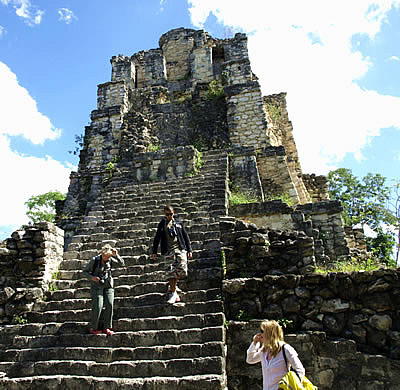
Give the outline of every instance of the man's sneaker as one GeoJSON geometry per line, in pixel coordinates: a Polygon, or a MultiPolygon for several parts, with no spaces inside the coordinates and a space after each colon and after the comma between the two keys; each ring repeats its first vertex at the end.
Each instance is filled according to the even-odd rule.
{"type": "MultiPolygon", "coordinates": [[[[175,291],[179,293],[180,292],[182,292],[182,290],[177,286],[176,285],[176,290],[175,291]]],[[[168,287],[168,293],[172,293],[172,289],[171,291],[170,287],[168,287]]]]}
{"type": "Polygon", "coordinates": [[[180,298],[176,291],[174,292],[172,292],[169,299],[168,298],[168,303],[171,304],[173,304],[180,301],[180,298]]]}
{"type": "Polygon", "coordinates": [[[97,335],[101,334],[103,332],[100,330],[95,330],[91,328],[89,331],[90,334],[97,335]]]}
{"type": "Polygon", "coordinates": [[[108,336],[110,336],[114,334],[114,333],[111,329],[107,328],[105,330],[104,328],[104,333],[108,336]]]}

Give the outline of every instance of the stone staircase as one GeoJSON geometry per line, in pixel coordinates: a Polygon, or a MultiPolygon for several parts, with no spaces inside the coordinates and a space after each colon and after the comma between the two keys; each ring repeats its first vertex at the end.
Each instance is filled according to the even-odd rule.
{"type": "Polygon", "coordinates": [[[60,279],[54,281],[57,288],[46,301],[37,303],[34,310],[28,314],[28,324],[3,327],[0,336],[0,371],[5,374],[0,381],[0,389],[152,389],[157,390],[226,389],[224,312],[221,291],[222,274],[220,248],[219,217],[227,213],[228,158],[225,151],[204,152],[204,166],[197,175],[163,182],[134,185],[125,182],[123,177],[116,178],[97,200],[69,245],[60,269],[60,279]],[[162,260],[153,261],[150,256],[152,240],[163,212],[163,206],[168,203],[173,204],[178,217],[185,222],[193,246],[193,259],[189,261],[188,277],[180,281],[182,302],[173,305],[167,304],[167,287],[162,260]],[[116,246],[125,261],[125,267],[112,269],[115,281],[114,326],[116,333],[112,336],[87,334],[91,306],[89,281],[84,279],[81,271],[89,259],[97,254],[106,241],[116,246]]]}

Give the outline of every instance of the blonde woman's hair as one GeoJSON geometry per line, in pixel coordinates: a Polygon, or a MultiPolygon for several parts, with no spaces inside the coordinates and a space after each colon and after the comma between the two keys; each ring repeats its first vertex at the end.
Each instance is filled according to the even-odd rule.
{"type": "Polygon", "coordinates": [[[284,339],[283,331],[281,326],[277,322],[273,320],[269,320],[267,321],[263,321],[260,328],[263,332],[263,352],[267,352],[268,348],[272,357],[276,357],[281,350],[284,339]]]}
{"type": "Polygon", "coordinates": [[[112,254],[113,248],[110,244],[106,244],[102,247],[101,252],[103,254],[112,254]]]}

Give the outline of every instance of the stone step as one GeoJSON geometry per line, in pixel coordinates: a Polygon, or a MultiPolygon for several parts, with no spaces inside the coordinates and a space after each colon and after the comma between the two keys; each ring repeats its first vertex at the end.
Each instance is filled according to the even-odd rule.
{"type": "MultiPolygon", "coordinates": [[[[126,267],[131,267],[151,265],[163,264],[162,258],[158,256],[156,262],[152,259],[151,255],[147,254],[141,255],[132,255],[124,256],[123,259],[126,267]]],[[[79,252],[73,251],[68,251],[68,258],[63,260],[60,265],[60,271],[64,271],[83,270],[89,259],[84,259],[76,258],[79,252]]],[[[220,262],[220,256],[210,257],[207,256],[202,258],[188,259],[188,268],[204,268],[204,265],[209,264],[215,264],[220,262]]]]}
{"type": "Polygon", "coordinates": [[[148,205],[158,204],[163,201],[174,200],[178,200],[182,199],[183,202],[195,202],[205,194],[210,195],[214,195],[213,190],[218,189],[225,188],[227,182],[226,173],[223,169],[218,172],[211,172],[198,178],[198,180],[194,181],[183,180],[179,179],[173,182],[161,182],[155,183],[150,187],[143,185],[137,186],[129,184],[124,185],[120,185],[117,191],[113,187],[108,191],[104,192],[98,200],[137,200],[139,205],[143,202],[149,202],[148,205]]]}
{"type": "MultiPolygon", "coordinates": [[[[191,221],[184,221],[186,227],[190,228],[190,233],[219,232],[219,220],[215,220],[215,218],[210,218],[211,222],[204,225],[199,226],[191,221]]],[[[131,226],[130,230],[128,230],[133,237],[145,236],[149,238],[155,237],[154,236],[157,226],[161,219],[160,215],[153,227],[150,227],[143,222],[139,227],[135,227],[131,226]]],[[[88,243],[94,241],[93,236],[89,229],[82,228],[82,233],[75,235],[72,239],[71,243],[83,244],[88,243]],[[90,232],[89,234],[84,232],[90,232]]],[[[111,221],[114,223],[110,225],[112,229],[116,229],[115,221],[111,221]]],[[[107,229],[108,231],[112,232],[115,230],[107,229]]],[[[107,223],[107,221],[103,221],[103,225],[107,223]]]]}
{"type": "MultiPolygon", "coordinates": [[[[120,272],[122,268],[115,268],[113,271],[113,278],[116,286],[121,285],[133,285],[138,283],[151,282],[160,282],[166,280],[166,273],[165,269],[159,270],[156,269],[150,272],[139,274],[128,274],[124,272],[120,272]]],[[[90,286],[91,281],[85,277],[81,271],[60,271],[60,275],[69,276],[68,279],[53,280],[54,285],[59,288],[71,288],[67,286],[67,282],[76,282],[75,288],[90,286]]],[[[216,278],[221,277],[221,267],[217,265],[213,267],[195,268],[189,268],[187,277],[184,279],[195,280],[202,280],[210,278],[216,278]]]]}
{"type": "Polygon", "coordinates": [[[146,202],[151,201],[155,202],[155,206],[149,209],[149,215],[157,215],[165,204],[170,203],[177,208],[177,213],[185,211],[185,202],[192,202],[196,203],[205,202],[205,203],[224,195],[227,188],[227,183],[225,179],[219,180],[214,176],[210,177],[211,184],[203,185],[196,184],[191,188],[181,184],[180,188],[172,189],[167,193],[163,193],[163,191],[157,191],[144,194],[139,192],[125,192],[116,196],[114,193],[105,193],[101,199],[99,199],[97,204],[104,206],[107,211],[109,206],[112,210],[116,204],[132,203],[130,206],[135,210],[140,210],[142,202],[146,202]]]}
{"type": "MultiPolygon", "coordinates": [[[[63,259],[74,259],[91,258],[94,252],[92,251],[98,252],[104,242],[112,241],[117,248],[117,249],[126,248],[131,252],[136,252],[134,248],[151,248],[153,244],[153,241],[156,230],[155,228],[153,236],[147,236],[143,235],[140,237],[136,237],[136,230],[135,233],[135,237],[131,236],[129,231],[125,231],[115,232],[102,240],[98,235],[93,235],[92,241],[81,244],[78,250],[72,250],[72,246],[65,254],[63,259]],[[85,252],[90,251],[90,254],[85,252]]],[[[207,248],[211,245],[218,246],[220,234],[218,230],[212,232],[208,232],[206,237],[203,231],[202,240],[191,239],[191,245],[193,250],[200,250],[204,248],[207,248]]],[[[191,236],[191,232],[187,233],[191,236]]],[[[196,238],[196,233],[193,234],[196,238]]]]}
{"type": "MultiPolygon", "coordinates": [[[[147,258],[141,256],[145,256],[149,257],[152,252],[152,241],[147,245],[138,245],[134,247],[130,246],[125,246],[127,240],[117,240],[119,245],[115,245],[118,250],[120,256],[125,260],[124,258],[139,257],[143,260],[147,258]]],[[[205,240],[205,244],[198,248],[197,245],[192,249],[193,259],[197,261],[210,257],[219,257],[221,252],[219,239],[205,240]]],[[[97,243],[92,246],[98,248],[78,251],[67,251],[64,256],[64,260],[81,260],[85,262],[98,255],[103,244],[105,243],[97,243]]],[[[154,262],[153,260],[147,260],[142,264],[154,262]]],[[[158,255],[160,255],[160,247],[158,250],[158,255]]],[[[61,266],[61,270],[66,270],[61,266]]],[[[113,268],[117,270],[117,267],[113,268]]]]}
{"type": "MultiPolygon", "coordinates": [[[[165,282],[147,283],[141,283],[134,285],[123,285],[115,287],[115,298],[124,297],[133,297],[142,296],[147,294],[158,293],[164,294],[167,292],[168,282],[164,281],[165,282]]],[[[87,299],[91,297],[90,291],[90,287],[81,287],[83,288],[57,290],[50,293],[45,302],[87,298],[87,299]]],[[[186,285],[182,280],[179,284],[182,290],[181,296],[185,302],[186,300],[185,296],[194,293],[198,296],[198,292],[202,292],[209,295],[214,293],[217,298],[221,293],[221,285],[216,288],[209,284],[206,290],[188,290],[186,285]]]]}
{"type": "MultiPolygon", "coordinates": [[[[171,305],[166,302],[147,306],[129,307],[118,307],[114,309],[114,317],[115,327],[118,328],[118,319],[145,318],[150,318],[170,316],[174,316],[181,317],[187,315],[194,314],[223,313],[223,304],[221,300],[213,300],[215,301],[197,302],[182,302],[171,305]]],[[[86,309],[72,311],[68,310],[39,312],[33,311],[26,313],[27,319],[30,322],[37,323],[60,322],[83,321],[89,322],[90,318],[90,310],[86,309]]]]}
{"type": "MultiPolygon", "coordinates": [[[[35,311],[50,311],[73,310],[90,309],[91,307],[90,291],[88,291],[89,295],[87,298],[71,299],[66,299],[58,301],[55,300],[35,303],[34,308],[35,311]]],[[[120,307],[145,306],[153,304],[163,304],[168,298],[168,294],[165,292],[154,292],[136,296],[124,297],[115,296],[114,301],[114,309],[120,307]]],[[[191,302],[203,302],[218,299],[218,295],[221,300],[221,289],[210,289],[208,290],[201,290],[179,293],[182,302],[188,303],[191,302]]]]}
{"type": "Polygon", "coordinates": [[[211,374],[222,374],[224,370],[224,359],[221,357],[202,357],[198,358],[186,358],[165,360],[116,361],[109,363],[98,363],[94,361],[84,361],[80,360],[25,362],[12,364],[12,363],[0,362],[0,371],[7,372],[9,377],[55,375],[103,376],[105,373],[108,377],[131,378],[141,378],[159,376],[174,376],[179,375],[183,372],[188,375],[211,374]]]}
{"type": "Polygon", "coordinates": [[[212,390],[225,389],[225,378],[221,375],[202,375],[169,377],[137,378],[117,378],[69,375],[50,375],[48,376],[34,376],[12,379],[8,378],[0,379],[0,390],[84,390],[88,389],[127,390],[199,390],[212,390]]]}
{"type": "MultiPolygon", "coordinates": [[[[196,278],[196,273],[192,272],[189,272],[188,277],[180,280],[179,285],[184,291],[201,290],[212,288],[221,288],[221,278],[217,275],[222,274],[222,270],[217,272],[219,273],[213,271],[210,277],[203,273],[197,274],[198,278],[196,278]]],[[[53,280],[52,283],[56,291],[61,290],[78,289],[90,287],[91,281],[87,279],[80,279],[78,280],[53,280]]],[[[150,282],[145,277],[140,280],[136,279],[135,282],[124,277],[124,280],[119,278],[114,278],[114,284],[115,288],[130,288],[137,285],[150,282]]],[[[149,284],[162,283],[166,283],[165,277],[161,277],[161,274],[157,281],[152,279],[149,284]]]]}
{"type": "MultiPolygon", "coordinates": [[[[114,278],[124,275],[128,275],[137,276],[160,271],[164,271],[168,268],[168,263],[164,261],[157,261],[152,263],[150,261],[146,264],[133,265],[126,267],[114,267],[112,270],[112,274],[114,278]]],[[[191,272],[197,270],[208,268],[219,267],[221,266],[221,257],[210,257],[208,258],[196,259],[188,261],[188,268],[191,272]]],[[[88,260],[81,260],[79,264],[81,266],[77,269],[67,270],[61,269],[57,274],[59,279],[64,280],[76,280],[81,279],[85,276],[82,273],[84,267],[88,262],[88,260]]],[[[75,266],[79,265],[75,262],[75,266]]]]}
{"type": "Polygon", "coordinates": [[[0,351],[0,361],[5,362],[30,362],[41,361],[45,357],[46,361],[55,360],[74,360],[95,361],[99,363],[110,363],[114,361],[158,360],[164,360],[184,358],[220,356],[224,356],[224,348],[222,342],[205,342],[207,343],[195,344],[171,345],[148,347],[110,347],[106,346],[102,347],[60,347],[60,346],[44,348],[14,349],[15,348],[0,351]]]}
{"type": "Polygon", "coordinates": [[[47,348],[56,346],[61,347],[141,347],[173,345],[192,344],[200,344],[208,342],[224,342],[225,338],[225,330],[223,325],[214,327],[202,328],[155,330],[151,330],[131,332],[126,331],[122,332],[115,332],[110,338],[104,334],[99,335],[83,334],[40,335],[38,336],[23,336],[17,335],[13,337],[13,349],[47,348]]]}
{"type": "MultiPolygon", "coordinates": [[[[223,313],[208,313],[204,314],[192,314],[181,316],[169,316],[150,318],[120,319],[117,322],[118,331],[136,331],[155,330],[178,329],[201,328],[219,326],[224,323],[225,318],[223,313]]],[[[7,325],[2,327],[0,334],[0,343],[10,346],[15,335],[34,336],[44,335],[79,334],[84,334],[88,332],[88,322],[72,321],[74,322],[65,322],[59,323],[55,322],[39,323],[31,323],[16,325],[7,325]]]]}
{"type": "MultiPolygon", "coordinates": [[[[84,242],[77,241],[82,239],[82,234],[79,239],[75,238],[69,246],[68,251],[72,251],[79,252],[90,249],[94,249],[99,250],[104,242],[112,241],[117,248],[125,247],[130,248],[143,245],[151,246],[155,235],[157,226],[150,229],[140,229],[131,226],[131,230],[120,229],[116,230],[115,225],[109,233],[93,233],[93,229],[82,228],[80,232],[85,232],[91,239],[84,242]]],[[[196,221],[192,221],[192,225],[187,227],[188,234],[192,241],[198,241],[198,245],[201,245],[201,241],[191,237],[192,235],[201,234],[207,233],[207,237],[211,239],[217,239],[220,235],[219,230],[215,229],[218,224],[214,222],[212,224],[205,220],[200,220],[196,221]]],[[[66,259],[71,259],[71,255],[67,255],[66,259]]],[[[104,231],[109,229],[103,227],[104,231]]]]}
{"type": "MultiPolygon", "coordinates": [[[[159,270],[165,270],[167,267],[167,263],[163,256],[158,255],[156,260],[153,260],[150,255],[131,255],[129,256],[124,256],[125,268],[118,264],[112,267],[113,276],[118,276],[122,274],[129,275],[138,275],[159,270]]],[[[88,262],[93,257],[86,254],[84,259],[76,259],[76,257],[72,260],[64,260],[61,264],[58,275],[59,279],[77,279],[82,278],[82,271],[88,262]]],[[[220,265],[221,256],[209,256],[205,257],[188,259],[188,268],[192,270],[220,265]]],[[[221,250],[219,241],[214,240],[210,240],[204,247],[213,252],[219,254],[221,250]]],[[[98,255],[98,251],[91,251],[90,254],[97,253],[98,255]]],[[[197,251],[199,249],[196,248],[193,250],[197,251]]]]}

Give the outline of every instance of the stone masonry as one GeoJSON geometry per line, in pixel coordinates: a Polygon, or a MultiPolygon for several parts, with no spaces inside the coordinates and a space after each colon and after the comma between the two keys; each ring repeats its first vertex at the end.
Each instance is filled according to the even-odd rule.
{"type": "Polygon", "coordinates": [[[314,273],[318,265],[365,255],[364,241],[358,232],[344,230],[340,203],[328,200],[326,177],[302,174],[284,93],[263,97],[248,56],[246,35],[240,33],[229,39],[215,39],[203,30],[178,28],[161,35],[157,48],[111,58],[111,80],[98,85],[96,109],[91,112],[91,122],[85,129],[78,171],[71,173],[67,200],[58,203],[56,224],[41,223],[16,232],[0,248],[0,389],[68,389],[224,390],[261,389],[261,367],[245,364],[245,352],[262,319],[277,319],[285,326],[286,340],[295,346],[311,380],[322,390],[367,389],[394,390],[400,388],[400,367],[399,270],[381,270],[371,273],[314,273]],[[172,203],[179,218],[183,219],[192,242],[193,258],[188,263],[188,276],[180,281],[182,301],[174,305],[166,304],[165,262],[151,259],[151,244],[165,204],[172,203]],[[126,265],[115,270],[114,336],[87,334],[91,308],[90,283],[82,274],[82,269],[106,242],[116,246],[126,265]],[[233,205],[228,202],[236,194],[251,196],[254,203],[233,205]]]}

